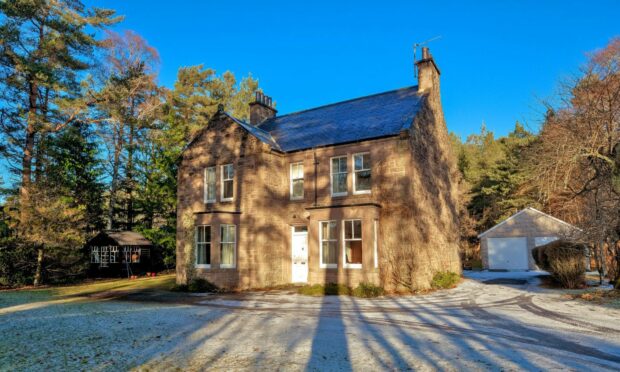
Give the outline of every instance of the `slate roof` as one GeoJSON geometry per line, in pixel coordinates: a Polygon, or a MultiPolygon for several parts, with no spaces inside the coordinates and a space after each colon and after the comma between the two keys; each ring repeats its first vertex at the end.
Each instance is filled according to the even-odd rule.
{"type": "Polygon", "coordinates": [[[272,146],[278,150],[286,152],[295,151],[316,147],[353,142],[399,134],[404,129],[409,128],[422,105],[425,96],[418,93],[417,85],[395,90],[336,103],[269,119],[255,128],[250,125],[235,119],[241,125],[260,139],[269,144],[264,138],[269,135],[267,140],[275,142],[278,147],[272,146]]]}
{"type": "Polygon", "coordinates": [[[272,138],[271,134],[257,127],[238,119],[227,113],[225,113],[226,115],[239,125],[246,129],[249,133],[253,135],[263,142],[269,145],[273,148],[281,151],[281,149],[277,142],[272,138]]]}
{"type": "Polygon", "coordinates": [[[97,239],[102,235],[110,238],[116,242],[120,246],[151,246],[153,243],[140,234],[136,232],[130,231],[108,230],[103,230],[94,238],[90,241],[97,239]]]}

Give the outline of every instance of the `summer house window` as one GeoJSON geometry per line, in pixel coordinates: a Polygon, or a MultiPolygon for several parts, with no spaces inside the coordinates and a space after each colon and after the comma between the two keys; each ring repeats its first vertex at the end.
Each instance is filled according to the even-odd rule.
{"type": "Polygon", "coordinates": [[[196,267],[210,268],[211,246],[211,226],[207,225],[201,225],[196,227],[196,267]]]}
{"type": "Polygon", "coordinates": [[[204,199],[205,203],[214,203],[216,200],[216,167],[209,167],[205,169],[204,182],[204,199]]]}
{"type": "Polygon", "coordinates": [[[347,159],[346,155],[341,157],[336,157],[331,159],[331,192],[332,196],[341,196],[347,194],[347,159]]]}
{"type": "Polygon", "coordinates": [[[304,195],[304,171],[302,162],[298,162],[296,163],[291,163],[290,168],[290,187],[291,199],[303,199],[304,195]]]}
{"type": "Polygon", "coordinates": [[[119,249],[118,247],[110,247],[110,263],[118,263],[119,249]]]}
{"type": "Polygon", "coordinates": [[[343,221],[344,229],[344,266],[350,268],[361,268],[362,264],[362,224],[361,220],[347,220],[343,221]]]}
{"type": "Polygon", "coordinates": [[[221,251],[221,256],[220,268],[235,268],[236,256],[236,225],[221,225],[220,245],[221,251]]]}
{"type": "Polygon", "coordinates": [[[100,261],[100,251],[99,247],[92,247],[91,250],[91,263],[99,263],[100,261]]]}
{"type": "Polygon", "coordinates": [[[222,165],[222,176],[221,174],[222,182],[222,201],[229,201],[233,200],[234,192],[234,171],[233,164],[222,165]]]}
{"type": "Polygon", "coordinates": [[[337,221],[325,221],[320,223],[320,254],[321,258],[320,265],[321,268],[337,268],[337,258],[338,256],[337,251],[338,247],[337,230],[337,221]]]}
{"type": "Polygon", "coordinates": [[[371,192],[371,177],[370,154],[368,153],[361,154],[356,154],[353,156],[354,164],[354,172],[353,177],[354,193],[358,194],[371,192]]]}
{"type": "Polygon", "coordinates": [[[105,246],[107,247],[101,247],[100,261],[100,266],[103,267],[107,267],[109,263],[109,247],[105,246]]]}

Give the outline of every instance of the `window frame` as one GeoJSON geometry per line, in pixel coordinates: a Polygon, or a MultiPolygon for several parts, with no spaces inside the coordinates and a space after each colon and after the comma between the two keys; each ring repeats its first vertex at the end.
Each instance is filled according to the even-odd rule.
{"type": "Polygon", "coordinates": [[[233,224],[221,224],[220,227],[220,260],[219,267],[222,269],[236,269],[237,251],[237,225],[233,224]],[[222,264],[222,252],[223,244],[228,244],[233,243],[233,264],[222,264]],[[224,234],[223,233],[223,228],[233,226],[234,236],[234,240],[231,242],[225,242],[223,239],[224,234]]]}
{"type": "Polygon", "coordinates": [[[217,200],[217,182],[216,184],[217,176],[217,171],[216,166],[210,166],[205,168],[204,173],[204,203],[207,204],[215,203],[217,200]],[[214,179],[213,180],[213,198],[209,199],[208,191],[207,174],[209,170],[213,170],[214,179]]]}
{"type": "Polygon", "coordinates": [[[335,197],[347,196],[348,194],[348,155],[342,155],[330,157],[330,196],[335,197]],[[344,158],[345,160],[345,164],[347,168],[346,172],[342,173],[341,171],[336,174],[345,174],[346,178],[345,187],[345,191],[343,192],[334,193],[334,180],[333,159],[341,159],[344,158]]]}
{"type": "Polygon", "coordinates": [[[371,162],[370,157],[370,152],[366,151],[368,152],[362,152],[353,154],[352,157],[352,169],[353,175],[352,179],[353,183],[353,194],[357,195],[362,194],[371,194],[372,190],[372,167],[370,164],[368,169],[356,170],[355,167],[355,160],[356,156],[359,156],[368,155],[369,159],[369,162],[371,162]],[[370,189],[368,190],[357,190],[356,188],[356,184],[357,172],[365,171],[367,170],[370,172],[371,176],[371,182],[370,189]]]}
{"type": "Polygon", "coordinates": [[[209,251],[209,262],[211,262],[211,255],[213,235],[212,225],[197,225],[195,228],[195,244],[194,251],[195,257],[194,264],[195,268],[210,269],[211,265],[210,263],[206,264],[200,264],[197,262],[198,258],[198,244],[204,244],[209,246],[208,253],[209,251]],[[209,241],[199,242],[198,239],[198,233],[197,228],[206,228],[208,227],[210,231],[209,235],[210,239],[209,241]]]}
{"type": "Polygon", "coordinates": [[[374,265],[374,269],[378,268],[378,220],[374,220],[373,223],[373,228],[374,232],[373,237],[373,247],[374,265]]]}
{"type": "MultiPolygon", "coordinates": [[[[337,269],[338,263],[333,264],[327,263],[323,263],[323,242],[324,242],[322,230],[322,223],[329,223],[334,222],[337,230],[338,226],[337,220],[327,220],[325,221],[319,221],[319,265],[321,269],[337,269]]],[[[337,250],[339,246],[338,241],[338,232],[336,231],[335,237],[331,237],[331,239],[325,240],[330,242],[334,241],[336,242],[335,246],[337,250]]],[[[336,251],[336,257],[338,257],[338,253],[336,251]]]]}
{"type": "Polygon", "coordinates": [[[294,162],[290,163],[289,170],[289,182],[290,186],[289,188],[290,196],[290,200],[303,200],[305,196],[305,180],[304,161],[294,162]],[[294,182],[292,182],[298,180],[302,180],[302,196],[294,196],[294,182]],[[301,178],[293,178],[293,166],[300,165],[301,167],[301,171],[302,175],[301,178]]]}
{"type": "Polygon", "coordinates": [[[229,163],[227,164],[223,164],[221,167],[221,200],[222,202],[226,202],[233,201],[234,199],[235,194],[234,185],[234,165],[233,163],[229,163]],[[233,187],[232,188],[232,196],[228,198],[225,197],[225,192],[226,188],[225,186],[227,181],[233,182],[232,183],[233,187]],[[229,179],[225,179],[224,176],[224,169],[229,166],[232,167],[233,171],[233,176],[229,179]]]}
{"type": "Polygon", "coordinates": [[[101,260],[100,251],[100,247],[98,246],[91,246],[91,263],[98,264],[100,264],[101,260]]]}
{"type": "Polygon", "coordinates": [[[356,218],[351,219],[347,219],[342,221],[342,233],[341,231],[342,239],[342,249],[343,267],[346,269],[362,269],[363,263],[348,263],[346,261],[346,241],[360,241],[362,252],[362,262],[363,262],[363,223],[362,219],[356,218]],[[352,224],[352,232],[353,238],[347,239],[345,235],[346,230],[345,225],[347,223],[352,223],[356,221],[360,221],[360,238],[354,238],[355,235],[354,224],[352,224]]]}

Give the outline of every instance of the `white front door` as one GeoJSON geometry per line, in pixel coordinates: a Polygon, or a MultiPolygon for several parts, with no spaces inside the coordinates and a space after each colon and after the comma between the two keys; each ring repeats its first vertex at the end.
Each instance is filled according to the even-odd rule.
{"type": "Polygon", "coordinates": [[[489,269],[504,270],[528,270],[528,256],[529,252],[527,248],[527,237],[512,237],[510,238],[488,238],[487,242],[489,266],[489,269]]]}
{"type": "Polygon", "coordinates": [[[292,229],[292,283],[306,283],[308,276],[308,239],[307,226],[294,226],[292,229]]]}

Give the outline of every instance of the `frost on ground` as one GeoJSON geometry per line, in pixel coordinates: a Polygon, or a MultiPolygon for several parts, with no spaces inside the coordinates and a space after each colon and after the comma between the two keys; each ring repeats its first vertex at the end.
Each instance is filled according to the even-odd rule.
{"type": "Polygon", "coordinates": [[[439,370],[487,369],[522,370],[556,369],[619,370],[620,363],[620,311],[567,300],[557,291],[535,290],[531,284],[510,286],[484,284],[481,277],[466,281],[458,288],[422,296],[391,297],[369,300],[346,297],[306,297],[283,291],[262,292],[211,296],[171,296],[163,292],[125,294],[122,299],[102,296],[97,298],[69,297],[64,300],[35,297],[29,302],[19,300],[19,292],[0,294],[0,370],[7,370],[200,370],[204,369],[355,370],[396,369],[439,370]]]}

